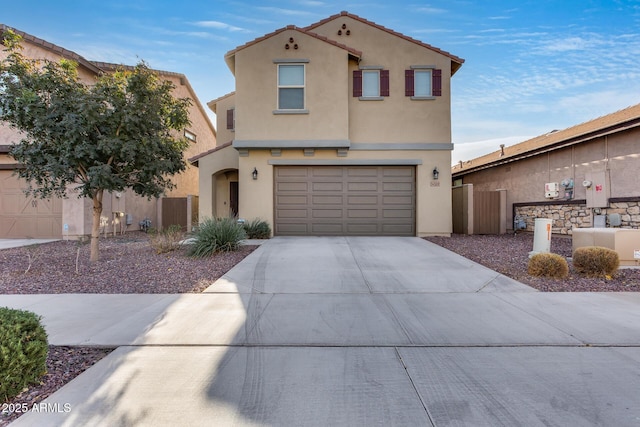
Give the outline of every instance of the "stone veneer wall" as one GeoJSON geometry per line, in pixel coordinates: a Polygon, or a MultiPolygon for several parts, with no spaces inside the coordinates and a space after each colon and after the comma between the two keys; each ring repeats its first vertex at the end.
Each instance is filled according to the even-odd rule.
{"type": "MultiPolygon", "coordinates": [[[[535,218],[549,218],[553,220],[552,225],[552,233],[571,235],[573,228],[588,228],[593,226],[593,208],[587,208],[585,202],[577,204],[542,204],[520,205],[514,206],[514,213],[525,220],[527,226],[526,230],[534,232],[535,218]]],[[[640,200],[636,201],[610,202],[609,208],[600,208],[600,215],[607,215],[618,212],[621,216],[621,228],[632,228],[636,229],[640,228],[640,200]]]]}

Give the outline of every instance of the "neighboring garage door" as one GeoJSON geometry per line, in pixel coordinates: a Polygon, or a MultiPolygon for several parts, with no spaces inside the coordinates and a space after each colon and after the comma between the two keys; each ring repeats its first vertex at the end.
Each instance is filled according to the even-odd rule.
{"type": "Polygon", "coordinates": [[[415,166],[275,166],[275,221],[274,234],[279,235],[392,235],[415,236],[415,166]]]}
{"type": "Polygon", "coordinates": [[[17,176],[13,176],[11,171],[2,170],[0,174],[0,238],[62,238],[62,199],[54,198],[50,200],[44,200],[25,196],[23,189],[26,185],[24,181],[19,180],[17,176]]]}

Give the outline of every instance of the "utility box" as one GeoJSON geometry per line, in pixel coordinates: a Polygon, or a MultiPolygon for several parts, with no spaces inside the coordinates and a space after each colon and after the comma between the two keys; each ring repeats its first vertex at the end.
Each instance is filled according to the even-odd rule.
{"type": "Polygon", "coordinates": [[[595,246],[605,247],[617,251],[621,266],[640,266],[640,229],[602,228],[576,228],[572,230],[572,251],[575,251],[578,247],[595,246]]]}
{"type": "Polygon", "coordinates": [[[583,182],[586,192],[586,208],[599,208],[608,207],[609,191],[609,186],[606,178],[607,178],[605,171],[599,172],[585,173],[585,179],[583,182]]]}
{"type": "Polygon", "coordinates": [[[122,212],[122,213],[126,212],[125,207],[125,194],[122,192],[112,192],[111,195],[111,201],[112,205],[111,210],[113,212],[122,212]]]}
{"type": "Polygon", "coordinates": [[[545,186],[545,198],[557,198],[559,195],[559,185],[556,181],[551,183],[546,183],[545,186]]]}

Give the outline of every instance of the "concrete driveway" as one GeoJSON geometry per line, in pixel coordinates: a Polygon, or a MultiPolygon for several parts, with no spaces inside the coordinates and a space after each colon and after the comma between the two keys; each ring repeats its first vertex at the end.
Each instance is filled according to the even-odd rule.
{"type": "Polygon", "coordinates": [[[59,411],[31,412],[20,418],[14,425],[281,425],[572,426],[595,425],[640,426],[640,294],[631,293],[541,293],[419,238],[329,238],[277,238],[269,240],[202,294],[174,295],[64,295],[0,296],[0,304],[32,310],[42,315],[52,344],[120,346],[114,352],[46,400],[59,411]]]}

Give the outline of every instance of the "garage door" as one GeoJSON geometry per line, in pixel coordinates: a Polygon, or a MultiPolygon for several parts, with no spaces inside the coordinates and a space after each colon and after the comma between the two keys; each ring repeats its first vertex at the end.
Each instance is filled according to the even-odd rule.
{"type": "Polygon", "coordinates": [[[16,176],[12,176],[12,171],[0,171],[0,238],[62,238],[62,200],[58,198],[43,200],[31,197],[26,197],[22,189],[27,185],[16,176]]]}
{"type": "Polygon", "coordinates": [[[396,235],[415,236],[415,166],[276,166],[275,171],[275,221],[274,234],[279,235],[396,235]]]}

